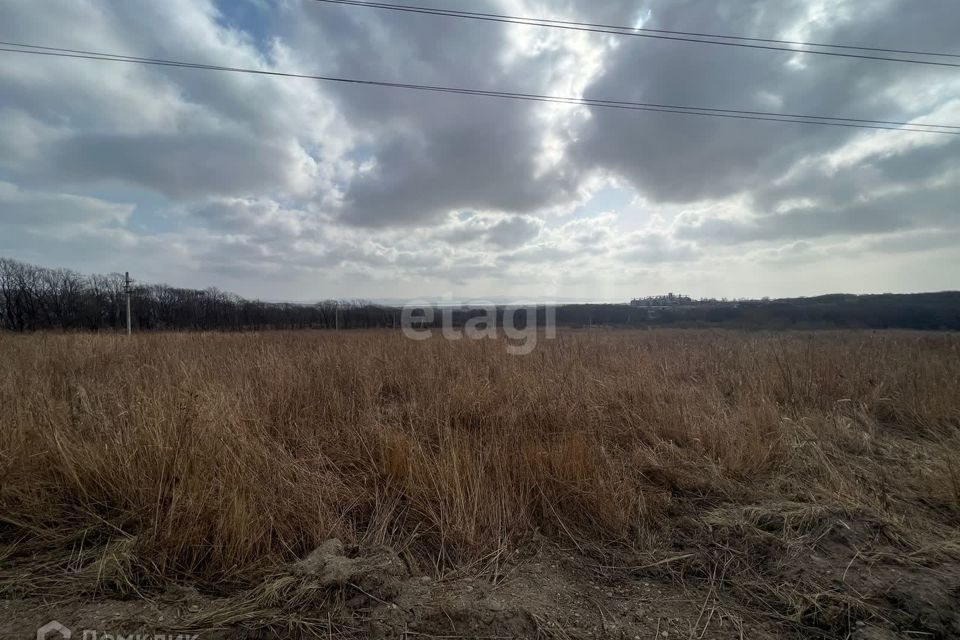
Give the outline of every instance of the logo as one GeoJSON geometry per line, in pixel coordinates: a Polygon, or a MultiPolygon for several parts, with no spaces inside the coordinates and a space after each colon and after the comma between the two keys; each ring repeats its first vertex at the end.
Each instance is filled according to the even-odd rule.
{"type": "Polygon", "coordinates": [[[417,341],[430,340],[434,334],[434,329],[439,328],[443,339],[454,341],[462,339],[479,340],[486,338],[497,340],[501,330],[506,339],[506,351],[511,355],[527,355],[535,350],[542,327],[544,339],[556,338],[556,306],[529,304],[497,305],[491,302],[478,301],[454,303],[451,296],[440,303],[432,303],[424,301],[412,301],[402,306],[400,321],[402,332],[407,338],[417,341]]]}
{"type": "Polygon", "coordinates": [[[66,626],[55,620],[53,620],[44,625],[37,630],[36,637],[37,640],[55,640],[59,639],[66,640],[71,640],[72,632],[66,626]]]}

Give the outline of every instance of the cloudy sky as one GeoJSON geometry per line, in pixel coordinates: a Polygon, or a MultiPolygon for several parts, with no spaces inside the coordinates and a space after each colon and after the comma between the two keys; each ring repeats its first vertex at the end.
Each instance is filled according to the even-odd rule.
{"type": "MultiPolygon", "coordinates": [[[[312,81],[0,53],[0,256],[88,272],[130,271],[142,281],[224,289],[263,299],[493,297],[617,300],[669,291],[716,297],[958,289],[960,280],[960,137],[719,119],[320,83],[312,81]]],[[[0,4],[0,40],[223,65],[411,83],[739,109],[960,124],[960,69],[953,69],[711,46],[407,14],[297,0],[4,0],[0,4]]],[[[955,0],[607,0],[432,0],[433,6],[611,24],[959,53],[960,9],[955,0]]]]}

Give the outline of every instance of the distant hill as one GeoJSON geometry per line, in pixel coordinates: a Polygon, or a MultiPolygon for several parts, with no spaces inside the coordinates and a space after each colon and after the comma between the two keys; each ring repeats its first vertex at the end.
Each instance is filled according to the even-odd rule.
{"type": "Polygon", "coordinates": [[[688,305],[650,308],[621,305],[568,305],[559,307],[557,317],[560,324],[590,325],[689,326],[714,326],[781,329],[788,328],[863,328],[874,329],[897,328],[932,330],[960,330],[960,291],[934,293],[857,295],[851,294],[830,294],[813,297],[727,302],[700,302],[688,305]]]}
{"type": "MultiPolygon", "coordinates": [[[[862,295],[832,294],[806,298],[736,301],[670,299],[671,305],[587,304],[558,304],[550,307],[559,326],[684,327],[722,327],[756,329],[889,328],[960,331],[960,291],[931,293],[862,295]]],[[[213,288],[203,290],[180,288],[159,284],[137,284],[132,291],[132,319],[136,330],[201,330],[398,328],[401,320],[400,306],[359,301],[326,301],[311,305],[248,300],[213,288]]],[[[0,330],[29,331],[52,329],[69,330],[120,330],[126,326],[123,275],[85,275],[69,270],[44,268],[0,257],[0,330]]],[[[447,316],[458,327],[484,310],[430,302],[444,313],[434,313],[436,326],[447,316]]],[[[542,325],[549,316],[545,304],[529,303],[538,310],[530,320],[542,325]]]]}

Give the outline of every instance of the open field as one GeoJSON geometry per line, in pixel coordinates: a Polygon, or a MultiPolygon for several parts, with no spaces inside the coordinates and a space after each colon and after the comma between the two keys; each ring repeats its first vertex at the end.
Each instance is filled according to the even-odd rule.
{"type": "Polygon", "coordinates": [[[634,331],[564,331],[525,357],[510,356],[499,341],[410,341],[397,332],[108,335],[0,335],[0,620],[2,637],[31,637],[38,625],[54,617],[75,627],[126,632],[168,630],[210,637],[703,637],[960,638],[960,335],[897,332],[764,333],[643,330],[634,331]]]}

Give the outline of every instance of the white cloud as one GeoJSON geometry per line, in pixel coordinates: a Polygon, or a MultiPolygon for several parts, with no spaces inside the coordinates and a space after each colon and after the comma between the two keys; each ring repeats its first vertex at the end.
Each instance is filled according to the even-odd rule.
{"type": "MultiPolygon", "coordinates": [[[[214,285],[248,295],[295,298],[432,296],[451,289],[470,296],[540,295],[625,298],[666,288],[704,295],[795,294],[834,286],[823,273],[843,261],[860,261],[844,273],[864,279],[858,290],[922,289],[952,269],[948,244],[960,228],[960,156],[957,138],[605,110],[181,69],[0,54],[0,148],[0,250],[7,255],[90,270],[136,270],[144,277],[200,287],[214,285]],[[634,195],[632,204],[599,210],[591,199],[610,183],[634,195]],[[901,271],[893,278],[886,269],[892,255],[901,271]]],[[[0,6],[0,31],[10,40],[237,66],[393,81],[669,103],[945,123],[960,122],[960,78],[949,70],[710,47],[323,5],[306,0],[249,4],[258,23],[235,20],[233,3],[198,0],[108,3],[91,0],[51,0],[42,12],[29,0],[11,0],[0,6]]],[[[930,0],[921,12],[908,0],[888,0],[858,8],[849,3],[785,0],[772,12],[767,1],[661,0],[561,4],[539,0],[495,0],[496,12],[628,25],[641,17],[647,27],[888,44],[909,48],[950,49],[953,1],[930,0]]]]}

